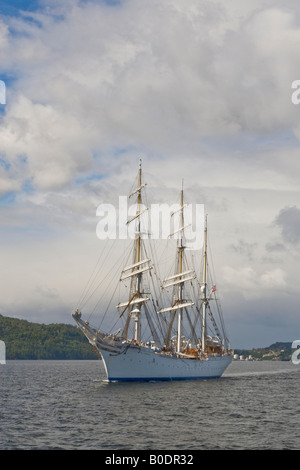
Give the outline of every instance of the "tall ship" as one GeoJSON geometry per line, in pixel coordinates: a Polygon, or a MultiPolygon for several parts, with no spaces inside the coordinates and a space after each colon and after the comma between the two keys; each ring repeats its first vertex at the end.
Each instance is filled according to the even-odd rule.
{"type": "MultiPolygon", "coordinates": [[[[174,262],[171,266],[168,276],[162,278],[158,267],[160,262],[165,263],[161,254],[158,263],[153,262],[157,259],[153,246],[147,247],[145,242],[150,242],[151,237],[145,237],[141,221],[145,210],[143,200],[145,185],[142,180],[142,166],[140,160],[137,178],[137,186],[128,197],[136,197],[136,212],[126,223],[135,225],[134,239],[130,240],[132,247],[130,264],[123,266],[116,280],[126,292],[126,297],[114,305],[107,307],[98,302],[95,314],[99,313],[102,325],[104,315],[107,324],[108,316],[111,320],[111,330],[90,324],[90,314],[85,314],[80,304],[73,313],[73,317],[78,326],[96,350],[102,359],[108,381],[140,381],[198,379],[219,378],[231,362],[233,355],[225,330],[222,312],[215,285],[211,276],[208,252],[208,238],[207,215],[204,219],[203,230],[203,248],[197,251],[187,249],[186,238],[184,192],[182,186],[178,207],[179,227],[172,245],[174,262]]],[[[100,262],[99,271],[103,273],[103,266],[100,262]]],[[[84,298],[88,297],[85,291],[84,298]]],[[[114,292],[122,290],[117,288],[114,292]]]]}

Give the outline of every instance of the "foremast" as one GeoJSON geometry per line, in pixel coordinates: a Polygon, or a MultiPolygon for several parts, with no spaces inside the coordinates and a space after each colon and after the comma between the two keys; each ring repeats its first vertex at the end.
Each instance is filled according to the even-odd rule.
{"type": "Polygon", "coordinates": [[[153,268],[150,264],[150,259],[142,259],[142,244],[141,221],[141,216],[147,209],[142,209],[142,189],[147,185],[142,183],[142,163],[140,159],[139,163],[138,180],[138,186],[129,196],[129,198],[137,194],[137,207],[136,214],[127,221],[127,225],[136,220],[136,234],[134,246],[133,264],[123,269],[120,280],[122,281],[128,278],[131,278],[131,282],[129,299],[127,302],[119,303],[116,308],[122,308],[120,319],[127,310],[127,317],[124,328],[121,336],[127,339],[129,326],[131,320],[134,320],[134,335],[133,340],[137,343],[141,341],[141,306],[150,299],[142,293],[142,276],[144,272],[153,268]]]}

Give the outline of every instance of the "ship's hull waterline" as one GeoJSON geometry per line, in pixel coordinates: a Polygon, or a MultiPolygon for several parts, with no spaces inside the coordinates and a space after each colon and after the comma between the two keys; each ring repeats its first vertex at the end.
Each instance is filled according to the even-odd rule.
{"type": "Polygon", "coordinates": [[[211,357],[204,359],[188,359],[169,356],[158,353],[149,348],[132,346],[123,353],[117,355],[108,351],[100,350],[107,376],[107,381],[149,381],[153,380],[157,381],[220,378],[232,360],[232,356],[221,356],[211,357]]]}

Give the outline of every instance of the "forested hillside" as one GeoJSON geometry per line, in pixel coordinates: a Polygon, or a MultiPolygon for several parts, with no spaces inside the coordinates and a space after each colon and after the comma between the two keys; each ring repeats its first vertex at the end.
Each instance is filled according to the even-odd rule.
{"type": "Polygon", "coordinates": [[[4,341],[6,345],[6,360],[15,359],[95,359],[99,357],[87,340],[76,326],[64,324],[48,324],[50,325],[28,322],[29,321],[4,316],[0,314],[0,340],[4,341]]]}
{"type": "Polygon", "coordinates": [[[292,348],[292,342],[276,342],[267,347],[263,348],[257,348],[249,350],[235,350],[235,354],[247,356],[250,355],[255,359],[258,360],[265,360],[290,361],[294,350],[292,348]]]}

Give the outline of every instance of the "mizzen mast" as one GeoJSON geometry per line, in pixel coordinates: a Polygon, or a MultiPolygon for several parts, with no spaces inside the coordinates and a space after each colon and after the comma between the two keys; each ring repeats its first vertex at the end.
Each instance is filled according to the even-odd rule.
{"type": "Polygon", "coordinates": [[[206,318],[207,296],[207,214],[205,217],[204,238],[204,252],[203,273],[202,298],[202,348],[201,348],[203,353],[205,352],[206,342],[206,318]]]}

